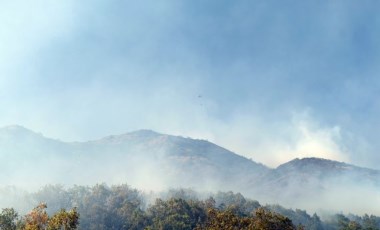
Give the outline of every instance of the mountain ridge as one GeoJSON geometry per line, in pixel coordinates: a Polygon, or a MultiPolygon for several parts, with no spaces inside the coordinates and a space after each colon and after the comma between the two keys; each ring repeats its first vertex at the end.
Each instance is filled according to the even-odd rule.
{"type": "Polygon", "coordinates": [[[37,137],[67,144],[82,144],[100,142],[106,142],[125,141],[125,139],[132,138],[140,137],[148,140],[153,138],[157,138],[166,139],[164,138],[173,139],[191,140],[194,141],[205,142],[227,151],[234,154],[247,160],[252,161],[265,167],[270,169],[279,170],[283,168],[288,164],[301,163],[301,164],[305,163],[309,164],[317,161],[321,164],[328,165],[332,166],[332,165],[351,168],[353,167],[362,169],[367,170],[379,171],[379,170],[339,161],[325,158],[313,157],[294,158],[294,159],[282,163],[276,167],[269,167],[262,163],[255,161],[244,156],[231,151],[214,143],[207,140],[194,138],[190,137],[184,137],[179,135],[175,135],[165,134],[148,129],[141,129],[129,132],[113,135],[108,135],[101,138],[84,141],[64,141],[44,136],[42,133],[34,131],[23,126],[19,125],[8,125],[0,128],[0,135],[5,133],[10,134],[17,135],[26,135],[33,136],[37,137]]]}
{"type": "MultiPolygon", "coordinates": [[[[201,191],[214,191],[218,190],[240,192],[264,201],[280,203],[291,206],[295,205],[307,209],[315,210],[321,206],[319,199],[328,201],[329,194],[342,190],[349,191],[356,191],[363,188],[369,188],[372,196],[376,196],[380,186],[380,171],[331,160],[312,157],[292,160],[284,163],[275,168],[270,168],[208,141],[158,133],[151,130],[142,130],[116,135],[111,135],[95,140],[80,142],[66,142],[48,138],[40,134],[19,126],[0,128],[0,184],[5,184],[30,187],[36,184],[36,188],[48,184],[61,184],[70,185],[79,184],[90,185],[102,182],[113,184],[129,183],[133,186],[146,190],[164,190],[170,188],[182,187],[191,188],[201,191]],[[305,200],[310,207],[301,206],[305,200]]],[[[347,198],[341,203],[347,203],[355,194],[347,198]]]]}

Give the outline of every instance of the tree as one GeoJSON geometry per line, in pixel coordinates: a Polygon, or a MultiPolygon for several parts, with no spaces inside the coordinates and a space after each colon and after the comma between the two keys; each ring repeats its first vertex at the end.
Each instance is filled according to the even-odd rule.
{"type": "Polygon", "coordinates": [[[0,229],[3,230],[15,230],[17,226],[18,216],[17,212],[12,208],[7,208],[3,209],[0,215],[0,229]]]}
{"type": "Polygon", "coordinates": [[[347,227],[347,230],[361,230],[362,228],[362,226],[358,223],[355,221],[350,221],[347,227]]]}
{"type": "Polygon", "coordinates": [[[50,218],[49,217],[47,228],[49,230],[62,230],[60,229],[68,230],[72,230],[77,229],[77,226],[79,222],[79,214],[76,209],[77,208],[75,208],[67,212],[65,209],[63,209],[56,213],[50,218]]]}
{"type": "Polygon", "coordinates": [[[51,217],[49,217],[46,211],[47,206],[45,203],[41,203],[36,207],[21,220],[21,224],[19,225],[19,229],[26,230],[72,230],[76,229],[79,222],[79,215],[76,208],[69,211],[63,209],[55,214],[51,217]]]}
{"type": "Polygon", "coordinates": [[[196,229],[199,230],[201,229],[210,230],[218,229],[222,230],[226,229],[231,230],[237,229],[235,230],[242,229],[248,229],[247,227],[249,226],[251,222],[248,218],[244,217],[241,218],[236,215],[230,210],[219,211],[219,210],[212,208],[208,210],[207,215],[207,221],[205,225],[206,226],[201,226],[196,229]]]}
{"type": "Polygon", "coordinates": [[[296,228],[290,219],[286,217],[276,213],[268,211],[263,208],[258,208],[255,213],[253,226],[251,225],[249,226],[254,227],[249,229],[266,230],[295,230],[296,228]]]}
{"type": "Polygon", "coordinates": [[[372,215],[370,216],[367,214],[365,214],[362,219],[363,224],[363,228],[365,229],[372,230],[379,230],[379,223],[377,223],[376,218],[376,217],[372,215]]]}
{"type": "Polygon", "coordinates": [[[321,221],[319,217],[315,212],[311,218],[310,222],[308,224],[307,229],[314,230],[323,230],[322,222],[321,221]]]}
{"type": "Polygon", "coordinates": [[[194,229],[198,225],[202,223],[206,219],[206,215],[203,208],[204,204],[200,202],[194,201],[190,201],[188,202],[182,199],[173,198],[166,201],[159,199],[156,200],[155,204],[148,209],[148,216],[151,220],[151,224],[149,227],[153,229],[158,229],[167,230],[171,229],[176,230],[194,229]]]}
{"type": "Polygon", "coordinates": [[[209,209],[207,219],[205,226],[201,226],[197,228],[198,230],[202,229],[209,230],[258,230],[294,230],[297,228],[293,225],[291,220],[283,216],[276,213],[271,212],[262,208],[256,209],[255,215],[250,217],[240,216],[233,212],[233,210],[225,210],[221,211],[216,209],[209,209]]]}
{"type": "Polygon", "coordinates": [[[28,230],[42,230],[46,229],[49,217],[48,216],[46,212],[47,205],[45,203],[41,203],[36,207],[29,213],[26,215],[24,221],[25,221],[25,225],[23,229],[28,230]]]}

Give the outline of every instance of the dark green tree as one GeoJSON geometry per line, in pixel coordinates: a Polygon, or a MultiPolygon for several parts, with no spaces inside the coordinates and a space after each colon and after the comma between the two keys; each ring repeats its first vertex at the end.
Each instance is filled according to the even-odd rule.
{"type": "Polygon", "coordinates": [[[18,218],[18,213],[12,208],[4,208],[6,209],[2,209],[2,211],[0,215],[0,229],[3,230],[15,230],[17,226],[18,218]]]}
{"type": "Polygon", "coordinates": [[[173,198],[166,201],[161,199],[157,199],[154,205],[147,210],[148,216],[151,220],[150,228],[153,229],[170,230],[168,229],[177,230],[175,229],[181,230],[194,229],[198,225],[202,223],[206,219],[206,215],[202,206],[205,206],[200,202],[194,201],[188,202],[182,199],[173,198]]]}

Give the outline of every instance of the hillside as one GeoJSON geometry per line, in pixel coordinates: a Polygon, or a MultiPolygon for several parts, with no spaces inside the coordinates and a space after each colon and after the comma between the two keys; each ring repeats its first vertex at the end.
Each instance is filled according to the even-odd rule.
{"type": "Polygon", "coordinates": [[[0,129],[0,153],[3,175],[8,175],[1,178],[5,184],[12,183],[23,186],[24,181],[32,181],[37,184],[55,183],[84,184],[101,182],[120,183],[127,181],[137,186],[152,189],[159,189],[182,186],[203,189],[232,189],[240,187],[240,180],[255,182],[259,180],[264,174],[268,173],[270,169],[207,141],[161,134],[147,130],[142,130],[125,134],[109,136],[95,141],[68,143],[47,138],[39,134],[19,126],[11,126],[0,129]]]}
{"type": "Polygon", "coordinates": [[[375,213],[379,213],[378,207],[379,203],[372,198],[379,196],[380,180],[380,171],[360,167],[342,162],[339,162],[326,159],[314,158],[305,158],[301,159],[295,159],[283,164],[272,170],[263,178],[261,189],[261,193],[271,198],[269,201],[274,201],[273,198],[282,204],[291,207],[301,207],[309,210],[316,211],[332,205],[335,211],[352,210],[362,213],[371,211],[375,213]]]}
{"type": "Polygon", "coordinates": [[[380,171],[356,166],[344,163],[345,162],[339,162],[326,159],[316,158],[307,158],[299,159],[298,158],[283,164],[272,170],[268,173],[264,179],[268,187],[272,188],[274,183],[275,184],[282,189],[296,186],[300,188],[305,188],[312,189],[319,192],[319,189],[326,189],[326,186],[332,183],[339,183],[343,184],[347,182],[368,183],[376,186],[380,185],[380,171]]]}
{"type": "Polygon", "coordinates": [[[163,190],[169,188],[187,187],[202,191],[230,190],[248,195],[266,202],[277,202],[291,207],[295,206],[311,210],[315,210],[329,202],[335,201],[340,204],[336,207],[342,209],[349,208],[349,200],[361,199],[361,206],[371,205],[371,200],[363,199],[359,194],[364,192],[368,196],[379,196],[380,171],[363,168],[340,162],[316,158],[295,159],[272,169],[248,159],[207,141],[162,134],[147,130],[142,130],[124,134],[108,136],[98,140],[83,142],[64,142],[48,138],[20,126],[10,126],[0,129],[0,166],[1,170],[0,179],[2,185],[14,185],[26,188],[37,188],[45,184],[90,185],[104,182],[110,184],[128,183],[141,189],[156,190],[163,190]]]}

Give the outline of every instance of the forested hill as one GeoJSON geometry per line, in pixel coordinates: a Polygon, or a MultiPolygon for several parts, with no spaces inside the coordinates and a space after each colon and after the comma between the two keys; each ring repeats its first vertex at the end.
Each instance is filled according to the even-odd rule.
{"type": "Polygon", "coordinates": [[[365,194],[369,197],[379,196],[380,172],[330,160],[314,158],[296,159],[272,169],[230,151],[207,141],[162,134],[147,130],[143,130],[119,135],[108,136],[98,140],[83,142],[65,142],[44,137],[44,136],[19,126],[8,126],[0,130],[0,180],[2,185],[15,185],[28,188],[37,188],[46,184],[72,184],[90,185],[103,182],[110,184],[128,183],[140,189],[157,190],[163,190],[168,188],[189,187],[197,190],[210,191],[230,191],[241,192],[247,195],[264,201],[281,203],[311,210],[317,210],[327,203],[335,201],[337,210],[350,210],[349,200],[361,199],[361,207],[354,207],[360,212],[365,212],[367,208],[379,215],[379,211],[372,207],[376,204],[370,199],[364,199],[360,194],[365,194]]]}

